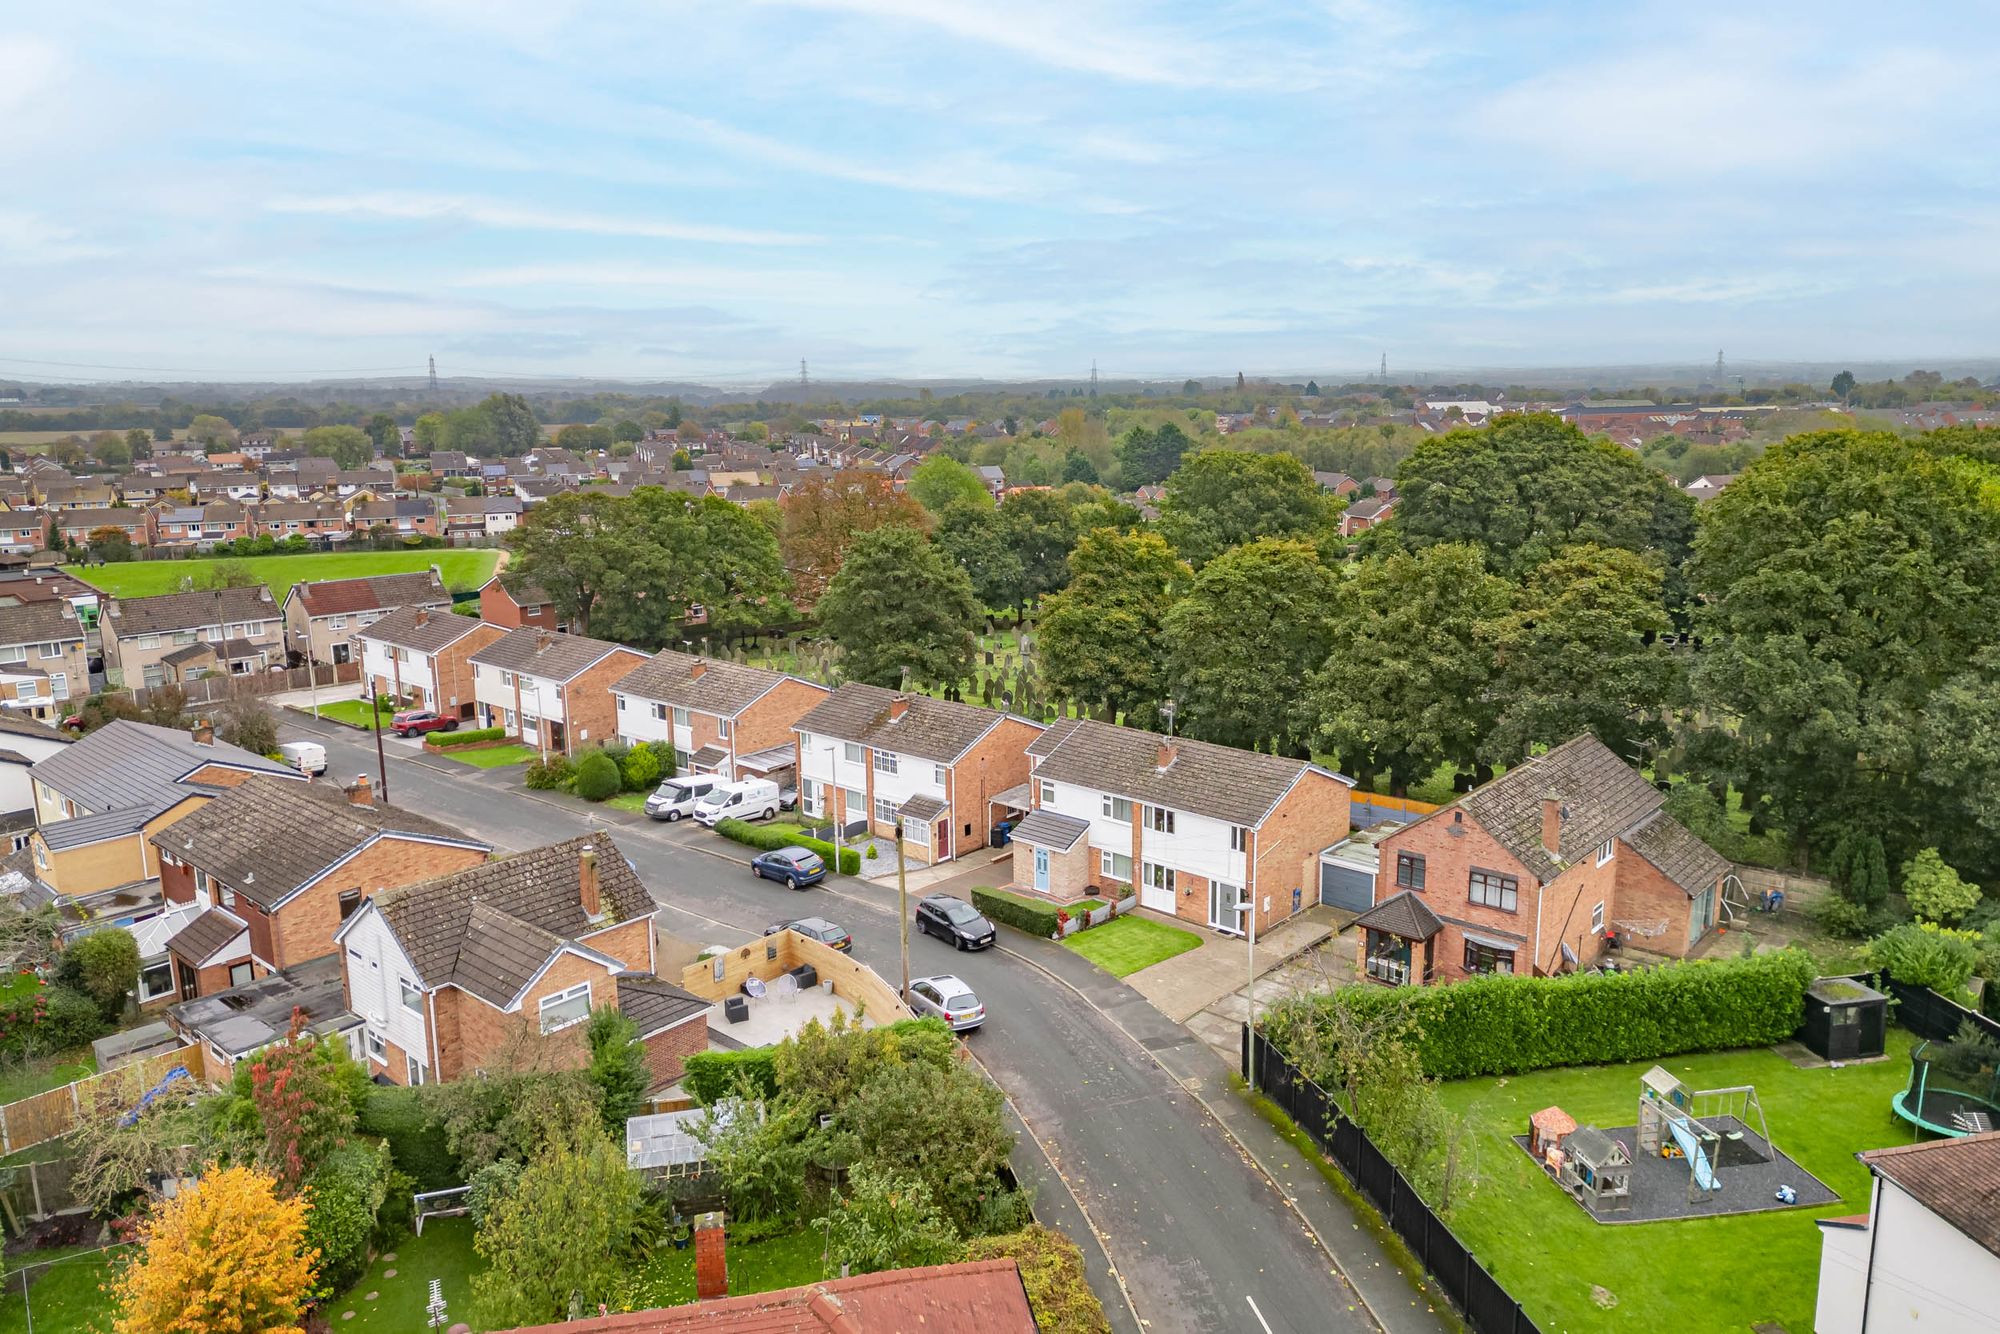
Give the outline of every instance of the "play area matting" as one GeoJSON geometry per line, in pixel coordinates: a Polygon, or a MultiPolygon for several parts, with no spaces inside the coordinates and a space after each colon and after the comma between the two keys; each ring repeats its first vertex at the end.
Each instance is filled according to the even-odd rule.
{"type": "MultiPolygon", "coordinates": [[[[1638,1153],[1638,1126],[1606,1128],[1604,1133],[1623,1144],[1631,1154],[1629,1207],[1601,1212],[1586,1207],[1585,1212],[1600,1223],[1631,1223],[1730,1215],[1782,1209],[1819,1207],[1839,1200],[1839,1195],[1734,1117],[1711,1117],[1702,1122],[1722,1134],[1715,1174],[1719,1187],[1707,1200],[1688,1200],[1689,1166],[1685,1159],[1638,1153]],[[1795,1204],[1781,1204],[1775,1196],[1779,1185],[1789,1185],[1798,1193],[1795,1204]]],[[[1511,1137],[1524,1153],[1528,1152],[1528,1135],[1511,1137]]],[[[1548,1187],[1564,1190],[1551,1177],[1548,1187]]]]}

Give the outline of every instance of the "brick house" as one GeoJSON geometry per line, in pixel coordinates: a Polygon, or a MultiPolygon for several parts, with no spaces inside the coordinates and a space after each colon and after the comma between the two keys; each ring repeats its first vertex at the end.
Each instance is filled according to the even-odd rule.
{"type": "Polygon", "coordinates": [[[1378,496],[1354,500],[1340,516],[1339,530],[1341,537],[1353,537],[1391,517],[1396,503],[1394,496],[1378,496]]]}
{"type": "Polygon", "coordinates": [[[392,611],[359,632],[363,673],[370,693],[408,701],[410,707],[424,708],[468,720],[475,717],[476,703],[471,655],[502,637],[507,632],[483,621],[424,606],[411,606],[392,611]]]}
{"type": "Polygon", "coordinates": [[[155,544],[163,548],[187,551],[208,551],[221,542],[232,541],[252,535],[253,527],[249,512],[239,503],[227,500],[212,500],[207,503],[181,506],[162,506],[153,511],[155,544]]]}
{"type": "Polygon", "coordinates": [[[429,495],[371,500],[358,500],[349,507],[350,525],[356,533],[384,530],[402,536],[416,535],[437,536],[441,534],[437,501],[429,495]]]}
{"type": "Polygon", "coordinates": [[[152,837],[161,865],[161,889],[168,904],[199,904],[201,911],[167,942],[176,996],[186,1001],[335,952],[334,932],[368,894],[480,864],[491,847],[430,819],[373,801],[371,785],[364,776],[345,794],[330,786],[251,778],[152,837]]]}
{"type": "Polygon", "coordinates": [[[507,629],[533,626],[554,631],[567,630],[566,622],[561,621],[546,591],[533,584],[517,582],[511,589],[496,575],[479,589],[480,619],[507,629]]]}
{"type": "Polygon", "coordinates": [[[825,687],[779,672],[667,649],[641,664],[611,687],[617,707],[617,733],[622,743],[671,741],[682,768],[736,779],[790,772],[796,760],[793,726],[831,692],[825,687]]]}
{"type": "Polygon", "coordinates": [[[435,564],[426,571],[296,583],[287,593],[283,607],[288,652],[310,656],[311,662],[341,664],[352,660],[354,635],[397,608],[422,606],[441,613],[450,611],[452,599],[435,564]]]}
{"type": "Polygon", "coordinates": [[[48,514],[55,530],[64,541],[74,546],[87,545],[93,532],[104,527],[116,528],[125,533],[135,549],[149,547],[155,544],[155,529],[152,517],[147,510],[125,507],[109,507],[98,509],[51,510],[48,514]]]}
{"type": "Polygon", "coordinates": [[[610,687],[647,659],[640,651],[611,642],[524,626],[506,633],[471,654],[473,694],[481,727],[500,727],[543,750],[575,755],[595,739],[600,745],[617,735],[617,713],[610,687]]]}
{"type": "Polygon", "coordinates": [[[11,508],[0,512],[0,553],[27,555],[46,549],[49,531],[49,518],[45,511],[33,508],[11,508]]]}
{"type": "Polygon", "coordinates": [[[1667,958],[1683,958],[1715,924],[1722,880],[1730,864],[1666,812],[1660,790],[1587,733],[1524,763],[1424,818],[1381,839],[1374,906],[1360,917],[1360,966],[1365,976],[1391,984],[1451,981],[1486,972],[1553,974],[1590,966],[1605,957],[1612,936],[1622,945],[1667,958]]]}
{"type": "Polygon", "coordinates": [[[1013,831],[1015,885],[1068,902],[1095,886],[1117,891],[1135,885],[1141,906],[1231,934],[1246,933],[1251,924],[1241,904],[1247,895],[1254,902],[1259,933],[1318,900],[1318,855],[1349,833],[1352,780],[1309,762],[1083,720],[1060,720],[1029,745],[1028,811],[1013,831]]]}
{"type": "Polygon", "coordinates": [[[108,681],[113,685],[150,687],[163,683],[167,671],[162,660],[175,650],[203,642],[210,644],[231,674],[242,674],[286,663],[282,615],[267,586],[201,590],[138,598],[115,598],[99,621],[108,681]]]}
{"type": "Polygon", "coordinates": [[[70,698],[88,694],[89,678],[85,627],[69,600],[54,598],[0,606],[0,710],[47,722],[57,722],[68,711],[70,698]]]}
{"type": "Polygon", "coordinates": [[[608,833],[597,833],[496,860],[453,874],[388,890],[368,898],[338,930],[348,1007],[365,1021],[365,1056],[371,1071],[401,1085],[454,1079],[497,1063],[522,1036],[558,1034],[575,1064],[586,1060],[581,1026],[595,1007],[627,1009],[639,1025],[656,1080],[677,1080],[681,1059],[707,1047],[707,1002],[653,976],[657,948],[651,896],[608,833]]]}
{"type": "Polygon", "coordinates": [[[351,537],[346,514],[337,503],[325,501],[275,500],[252,508],[251,517],[255,535],[268,535],[278,540],[296,536],[306,538],[309,542],[332,545],[346,542],[351,537]]]}
{"type": "Polygon", "coordinates": [[[943,863],[967,848],[984,848],[993,819],[994,802],[1029,776],[1028,746],[1044,729],[1021,716],[850,681],[835,690],[795,724],[801,811],[811,816],[839,818],[845,828],[894,837],[900,824],[907,857],[923,863],[943,863]]]}

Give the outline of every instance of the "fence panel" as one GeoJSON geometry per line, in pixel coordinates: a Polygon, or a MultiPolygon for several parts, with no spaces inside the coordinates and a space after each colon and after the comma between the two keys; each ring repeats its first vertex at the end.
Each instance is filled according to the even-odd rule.
{"type": "Polygon", "coordinates": [[[0,1106],[0,1129],[4,1129],[4,1148],[11,1153],[59,1138],[75,1127],[80,1113],[96,1097],[117,1088],[111,1081],[129,1081],[142,1090],[153,1086],[177,1066],[184,1068],[198,1082],[204,1073],[199,1046],[190,1046],[164,1053],[51,1090],[0,1106]]]}

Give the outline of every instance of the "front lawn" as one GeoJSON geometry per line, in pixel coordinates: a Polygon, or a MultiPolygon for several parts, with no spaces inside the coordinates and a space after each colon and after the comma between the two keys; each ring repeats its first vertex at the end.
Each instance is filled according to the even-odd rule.
{"type": "MultiPolygon", "coordinates": [[[[274,599],[281,604],[293,583],[425,571],[437,564],[448,587],[455,590],[475,589],[490,579],[499,558],[498,550],[433,548],[382,552],[314,553],[243,558],[234,563],[248,566],[252,574],[270,588],[274,599]]],[[[181,591],[183,580],[201,581],[211,573],[215,561],[202,559],[121,562],[105,565],[63,567],[70,573],[105,592],[122,597],[141,597],[181,591]]]]}
{"type": "Polygon", "coordinates": [[[1103,898],[1084,898],[1065,904],[1052,904],[1046,900],[1018,894],[999,888],[989,888],[981,891],[1011,902],[1040,911],[1047,911],[1054,907],[1067,911],[1073,916],[1103,906],[1107,900],[1103,898]]]}
{"type": "MultiPolygon", "coordinates": [[[[815,1283],[828,1275],[823,1258],[824,1238],[817,1230],[807,1227],[799,1231],[751,1243],[728,1245],[728,1290],[731,1295],[754,1294],[815,1283]]],[[[620,1290],[620,1305],[635,1309],[680,1305],[696,1300],[692,1244],[684,1249],[663,1248],[641,1268],[628,1276],[628,1285],[620,1290]]]]}
{"type": "Polygon", "coordinates": [[[1475,1118],[1469,1163],[1475,1186],[1446,1222],[1544,1330],[1616,1329],[1642,1318],[1651,1326],[1689,1331],[1747,1329],[1767,1321],[1797,1332],[1812,1329],[1820,1251],[1819,1231],[1809,1220],[1867,1211],[1870,1173],[1852,1155],[1861,1150],[1911,1142],[1911,1129],[1891,1116],[1889,1101],[1907,1077],[1912,1036],[1892,1027],[1886,1061],[1839,1069],[1801,1070],[1766,1048],[1671,1058],[1662,1063],[1692,1090],[1754,1084],[1777,1147],[1843,1197],[1819,1210],[1787,1210],[1705,1219],[1607,1225],[1593,1222],[1509,1137],[1526,1132],[1530,1114],[1559,1105],[1581,1124],[1626,1127],[1637,1121],[1639,1078],[1654,1062],[1556,1070],[1446,1084],[1442,1095],[1451,1109],[1475,1118]],[[1615,1308],[1593,1302],[1593,1284],[1610,1292],[1615,1308]]]}
{"type": "Polygon", "coordinates": [[[441,1279],[449,1323],[470,1321],[472,1307],[471,1278],[486,1266],[473,1249],[474,1226],[467,1216],[428,1219],[422,1236],[408,1235],[392,1250],[376,1258],[351,1291],[329,1303],[325,1309],[334,1330],[373,1329],[397,1333],[426,1329],[430,1279],[441,1279]]]}
{"type": "Polygon", "coordinates": [[[634,792],[623,792],[606,799],[602,804],[609,807],[636,813],[643,813],[645,804],[652,793],[650,789],[646,791],[634,792]]]}
{"type": "MultiPolygon", "coordinates": [[[[367,700],[347,699],[320,703],[318,709],[319,717],[366,731],[373,731],[378,724],[383,731],[388,731],[393,721],[394,709],[372,710],[367,700]]],[[[308,704],[300,710],[309,714],[312,708],[308,704]]]]}
{"type": "Polygon", "coordinates": [[[1065,938],[1063,945],[1116,976],[1123,977],[1197,947],[1202,943],[1201,937],[1193,933],[1137,916],[1123,916],[1065,938]]]}
{"type": "Polygon", "coordinates": [[[448,749],[436,753],[457,762],[484,769],[493,769],[528,763],[539,758],[539,751],[533,747],[521,744],[481,748],[448,749]]]}

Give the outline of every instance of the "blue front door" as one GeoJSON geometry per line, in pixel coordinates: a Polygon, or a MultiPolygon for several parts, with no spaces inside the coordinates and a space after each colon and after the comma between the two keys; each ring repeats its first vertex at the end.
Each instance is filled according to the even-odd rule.
{"type": "Polygon", "coordinates": [[[1050,883],[1050,855],[1048,849],[1036,848],[1034,852],[1034,888],[1039,892],[1047,893],[1050,883]]]}

